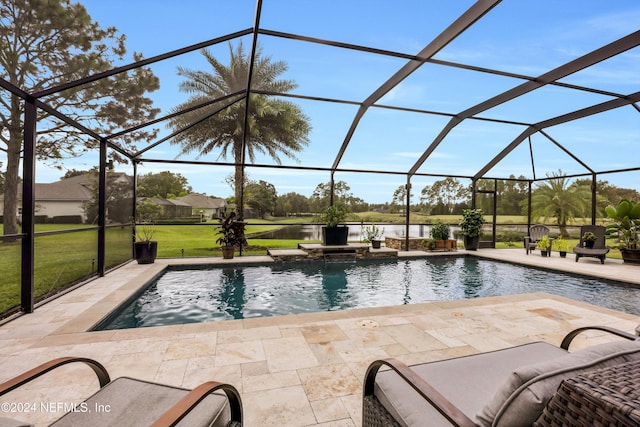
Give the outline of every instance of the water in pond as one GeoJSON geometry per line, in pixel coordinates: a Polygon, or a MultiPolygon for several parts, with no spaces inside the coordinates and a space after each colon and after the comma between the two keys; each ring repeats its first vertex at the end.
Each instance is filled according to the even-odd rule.
{"type": "Polygon", "coordinates": [[[329,264],[319,263],[238,267],[212,267],[169,271],[152,283],[140,297],[119,309],[115,315],[105,320],[97,329],[117,329],[235,319],[368,307],[374,307],[446,300],[452,300],[535,292],[548,292],[633,314],[640,315],[640,289],[633,286],[488,260],[463,257],[440,257],[427,259],[329,264]]]}
{"type": "MultiPolygon", "coordinates": [[[[289,225],[273,231],[261,234],[260,238],[276,239],[307,240],[322,240],[322,225],[308,225],[289,225]]],[[[379,225],[380,228],[384,228],[384,237],[404,237],[406,234],[406,226],[399,224],[379,225]]],[[[409,232],[409,236],[416,237],[429,237],[431,228],[427,225],[410,225],[409,232]]],[[[349,234],[348,239],[351,241],[357,241],[362,239],[362,227],[360,223],[355,224],[348,224],[349,228],[349,234]]],[[[458,230],[458,226],[451,226],[452,232],[458,230]]]]}

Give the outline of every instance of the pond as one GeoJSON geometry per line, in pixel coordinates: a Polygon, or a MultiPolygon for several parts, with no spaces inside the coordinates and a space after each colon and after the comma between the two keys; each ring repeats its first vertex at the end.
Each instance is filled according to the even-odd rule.
{"type": "MultiPolygon", "coordinates": [[[[322,240],[322,224],[304,224],[302,225],[288,225],[277,230],[270,232],[261,234],[259,238],[272,239],[311,240],[322,240]]],[[[404,237],[406,232],[406,226],[403,224],[378,225],[379,228],[384,228],[384,237],[404,237]]],[[[419,224],[421,225],[409,225],[409,236],[414,237],[423,237],[428,238],[430,234],[430,225],[419,224]]],[[[353,241],[357,241],[362,239],[362,232],[363,226],[359,223],[350,223],[348,240],[353,241]]],[[[452,233],[456,231],[460,228],[456,226],[451,226],[452,233]]]]}

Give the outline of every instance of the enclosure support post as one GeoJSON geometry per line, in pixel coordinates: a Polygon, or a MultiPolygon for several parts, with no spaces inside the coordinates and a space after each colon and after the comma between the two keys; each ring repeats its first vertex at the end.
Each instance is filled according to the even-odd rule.
{"type": "Polygon", "coordinates": [[[411,188],[410,177],[408,174],[407,179],[407,183],[405,188],[406,190],[406,200],[405,223],[405,250],[408,251],[409,249],[409,240],[410,218],[410,212],[411,192],[411,188]]]}
{"type": "Polygon", "coordinates": [[[106,140],[102,139],[99,146],[99,165],[98,188],[98,245],[97,252],[98,256],[97,265],[97,272],[100,277],[105,276],[106,254],[106,232],[105,228],[106,222],[106,216],[107,168],[107,144],[106,140]]]}
{"type": "Polygon", "coordinates": [[[477,190],[476,186],[477,182],[476,179],[473,179],[472,182],[472,188],[471,205],[471,209],[475,209],[476,207],[476,202],[477,190]]]}
{"type": "Polygon", "coordinates": [[[596,224],[596,220],[597,196],[597,181],[596,174],[592,172],[592,179],[591,190],[592,194],[591,213],[591,224],[594,225],[596,224]]]}
{"type": "Polygon", "coordinates": [[[135,251],[134,246],[136,239],[136,233],[137,211],[137,196],[138,174],[138,161],[134,160],[132,161],[133,169],[133,181],[132,188],[133,186],[132,205],[132,210],[131,214],[132,222],[131,226],[132,232],[131,259],[135,257],[135,251]]]}
{"type": "Polygon", "coordinates": [[[531,227],[531,220],[532,200],[532,182],[530,179],[528,182],[528,199],[527,220],[527,235],[528,235],[530,227],[531,227]]]}
{"type": "Polygon", "coordinates": [[[26,313],[32,313],[34,309],[34,297],[35,233],[34,221],[35,209],[35,159],[36,137],[37,110],[34,98],[28,97],[25,101],[23,177],[22,212],[22,232],[25,236],[22,240],[21,283],[21,310],[26,313]]]}

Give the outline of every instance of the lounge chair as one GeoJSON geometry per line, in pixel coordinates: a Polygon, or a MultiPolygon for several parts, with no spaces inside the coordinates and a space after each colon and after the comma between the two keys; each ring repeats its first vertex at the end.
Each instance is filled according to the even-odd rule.
{"type": "Polygon", "coordinates": [[[552,239],[548,237],[550,232],[549,228],[543,225],[538,224],[530,227],[529,231],[529,235],[524,237],[524,245],[527,256],[531,250],[535,250],[536,246],[543,236],[547,236],[551,245],[552,239]]]}
{"type": "MultiPolygon", "coordinates": [[[[108,372],[101,364],[91,359],[75,357],[64,357],[49,361],[14,378],[0,385],[1,396],[54,369],[70,363],[80,362],[89,366],[98,377],[100,389],[85,401],[87,406],[78,405],[79,410],[69,412],[50,425],[55,427],[82,426],[98,427],[105,426],[154,426],[229,426],[238,427],[242,425],[242,406],[239,394],[232,385],[213,382],[206,382],[191,390],[184,389],[125,377],[121,377],[111,381],[108,372]],[[212,393],[220,389],[224,394],[212,393]],[[109,408],[101,411],[94,408],[109,408]]],[[[0,426],[14,427],[31,425],[0,417],[0,426]]]]}
{"type": "MultiPolygon", "coordinates": [[[[543,342],[536,342],[486,353],[415,365],[409,367],[395,359],[377,360],[370,365],[365,376],[363,396],[363,427],[378,426],[530,426],[541,417],[547,403],[558,389],[563,380],[594,372],[601,369],[631,362],[640,366],[640,343],[637,336],[608,327],[594,326],[574,330],[566,336],[559,347],[543,342]],[[594,329],[609,332],[625,339],[597,345],[569,353],[568,348],[573,339],[583,331],[594,329]],[[382,366],[389,366],[390,370],[378,371],[382,366]]],[[[631,388],[640,390],[637,380],[631,388]]],[[[579,425],[591,425],[589,421],[583,420],[579,425]]]]}
{"type": "Polygon", "coordinates": [[[573,251],[576,255],[575,261],[578,262],[580,257],[598,257],[603,265],[607,254],[610,250],[610,247],[606,246],[606,242],[605,235],[606,229],[604,226],[590,225],[582,226],[580,230],[580,242],[578,246],[574,247],[573,251]],[[597,237],[592,248],[587,248],[583,240],[584,233],[591,232],[597,237]]]}

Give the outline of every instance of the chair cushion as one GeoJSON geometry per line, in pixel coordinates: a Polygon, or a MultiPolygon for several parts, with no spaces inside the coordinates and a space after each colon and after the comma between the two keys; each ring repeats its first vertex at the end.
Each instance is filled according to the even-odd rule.
{"type": "MultiPolygon", "coordinates": [[[[410,366],[411,368],[433,386],[471,419],[481,410],[491,396],[499,390],[505,378],[519,366],[558,357],[568,353],[564,350],[545,342],[537,342],[496,351],[410,366]]],[[[393,371],[380,371],[376,378],[374,393],[384,407],[403,426],[425,426],[425,420],[429,420],[429,426],[451,426],[442,416],[393,371]]]]}
{"type": "Polygon", "coordinates": [[[582,373],[634,360],[640,360],[640,341],[615,341],[613,342],[594,346],[555,358],[528,365],[523,365],[513,371],[492,398],[476,417],[476,422],[483,426],[530,426],[538,417],[546,404],[558,387],[563,379],[575,376],[582,373]]]}
{"type": "Polygon", "coordinates": [[[0,427],[34,427],[33,424],[12,419],[4,417],[0,417],[0,427]]]}
{"type": "MultiPolygon", "coordinates": [[[[150,425],[190,391],[188,390],[129,378],[121,377],[111,382],[85,401],[87,406],[78,405],[77,411],[68,413],[50,426],[60,427],[86,427],[117,426],[122,427],[129,426],[134,427],[150,425]]],[[[230,420],[230,410],[226,396],[215,393],[209,395],[177,424],[183,427],[208,426],[225,426],[230,420]]]]}

